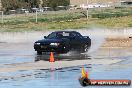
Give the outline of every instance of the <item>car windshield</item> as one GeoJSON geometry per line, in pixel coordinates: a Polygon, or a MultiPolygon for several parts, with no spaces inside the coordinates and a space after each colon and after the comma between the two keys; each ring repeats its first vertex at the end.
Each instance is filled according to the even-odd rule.
{"type": "Polygon", "coordinates": [[[56,38],[66,38],[70,36],[70,33],[68,32],[54,32],[50,34],[46,37],[49,39],[56,38]]]}

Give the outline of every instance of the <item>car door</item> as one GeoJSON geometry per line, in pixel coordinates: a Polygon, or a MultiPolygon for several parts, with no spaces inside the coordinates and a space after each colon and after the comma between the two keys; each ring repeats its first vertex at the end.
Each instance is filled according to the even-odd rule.
{"type": "Polygon", "coordinates": [[[75,34],[74,32],[70,34],[70,41],[71,45],[70,43],[72,49],[80,49],[80,48],[82,44],[82,37],[80,37],[76,32],[75,34]]]}

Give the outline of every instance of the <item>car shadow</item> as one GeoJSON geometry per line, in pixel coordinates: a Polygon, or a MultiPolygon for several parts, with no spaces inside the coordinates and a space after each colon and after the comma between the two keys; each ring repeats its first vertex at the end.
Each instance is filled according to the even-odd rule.
{"type": "MultiPolygon", "coordinates": [[[[91,57],[86,54],[80,54],[76,53],[75,55],[75,53],[70,55],[64,54],[56,54],[54,55],[55,61],[69,61],[80,60],[84,60],[91,59],[91,57]]],[[[45,54],[43,55],[36,55],[35,60],[35,62],[42,60],[45,61],[49,61],[50,55],[51,54],[45,54]]]]}

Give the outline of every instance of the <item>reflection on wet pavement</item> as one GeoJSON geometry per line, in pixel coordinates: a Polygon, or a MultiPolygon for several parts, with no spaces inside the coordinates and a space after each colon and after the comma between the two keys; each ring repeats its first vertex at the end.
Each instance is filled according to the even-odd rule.
{"type": "MultiPolygon", "coordinates": [[[[24,70],[26,71],[21,71],[13,72],[5,73],[7,72],[0,73],[1,77],[0,75],[0,81],[3,82],[19,81],[25,80],[25,82],[28,81],[36,79],[45,79],[43,80],[48,79],[50,79],[52,76],[52,79],[54,74],[55,75],[54,73],[57,73],[58,75],[58,77],[57,78],[61,79],[66,78],[69,76],[64,73],[79,73],[80,75],[80,71],[82,67],[87,67],[85,68],[91,69],[91,65],[84,65],[86,66],[81,66],[77,67],[79,66],[75,67],[64,68],[56,69],[48,69],[50,70],[41,69],[28,71],[24,70]]],[[[53,79],[55,80],[56,80],[56,78],[53,79]]]]}
{"type": "MultiPolygon", "coordinates": [[[[55,60],[58,61],[69,61],[80,60],[84,60],[91,59],[90,56],[89,56],[85,54],[75,54],[73,55],[55,55],[55,60]]],[[[41,61],[39,60],[49,61],[50,55],[38,55],[35,57],[35,61],[41,61]]]]}

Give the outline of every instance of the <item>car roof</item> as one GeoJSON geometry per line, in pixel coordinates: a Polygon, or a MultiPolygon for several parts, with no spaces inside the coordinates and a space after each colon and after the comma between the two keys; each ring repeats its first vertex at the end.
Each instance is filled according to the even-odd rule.
{"type": "Polygon", "coordinates": [[[56,31],[53,33],[57,33],[64,32],[71,33],[72,32],[77,33],[79,32],[73,31],[56,31]]]}

